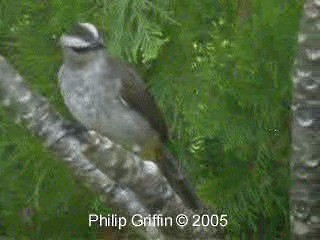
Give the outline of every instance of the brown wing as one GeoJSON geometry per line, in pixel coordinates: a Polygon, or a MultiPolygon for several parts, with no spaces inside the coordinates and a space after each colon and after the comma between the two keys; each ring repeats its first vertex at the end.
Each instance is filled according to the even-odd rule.
{"type": "Polygon", "coordinates": [[[134,109],[142,115],[149,122],[153,129],[158,132],[163,142],[166,142],[168,138],[168,134],[167,127],[162,114],[156,103],[155,99],[148,90],[146,86],[140,77],[136,74],[134,70],[130,68],[127,68],[127,72],[122,78],[122,86],[120,92],[122,98],[130,107],[134,109]]]}

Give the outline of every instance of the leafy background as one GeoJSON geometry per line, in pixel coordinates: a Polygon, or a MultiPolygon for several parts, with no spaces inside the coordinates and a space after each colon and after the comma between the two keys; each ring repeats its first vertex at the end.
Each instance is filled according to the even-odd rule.
{"type": "MultiPolygon", "coordinates": [[[[153,0],[79,0],[75,1],[49,0],[26,1],[0,0],[0,53],[9,59],[35,90],[46,96],[55,107],[66,116],[71,117],[64,106],[57,85],[57,72],[62,60],[58,42],[59,36],[76,21],[91,22],[99,26],[105,35],[109,52],[134,64],[149,85],[164,113],[170,127],[171,140],[170,149],[184,164],[202,199],[208,204],[228,214],[230,235],[235,239],[289,239],[288,199],[289,175],[288,159],[290,138],[289,131],[290,124],[291,70],[295,55],[297,30],[303,1],[293,0],[201,0],[153,0]]],[[[4,109],[0,109],[0,236],[8,236],[17,239],[97,239],[97,230],[87,228],[87,213],[95,211],[107,211],[94,194],[74,181],[66,169],[47,151],[41,146],[41,142],[19,125],[15,124],[4,109]]]]}

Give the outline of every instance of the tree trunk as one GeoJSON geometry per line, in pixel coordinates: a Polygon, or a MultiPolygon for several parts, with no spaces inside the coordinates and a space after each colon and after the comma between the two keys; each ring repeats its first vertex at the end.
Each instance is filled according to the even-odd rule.
{"type": "Polygon", "coordinates": [[[320,170],[319,166],[320,156],[320,148],[319,143],[320,137],[319,133],[320,125],[319,121],[320,115],[320,91],[319,87],[320,81],[320,0],[307,0],[304,7],[304,11],[300,27],[299,42],[299,47],[293,80],[294,85],[293,102],[292,107],[293,111],[292,134],[292,142],[293,150],[291,160],[291,169],[293,181],[293,185],[291,191],[291,210],[290,214],[291,222],[291,233],[292,239],[320,239],[320,170]]]}

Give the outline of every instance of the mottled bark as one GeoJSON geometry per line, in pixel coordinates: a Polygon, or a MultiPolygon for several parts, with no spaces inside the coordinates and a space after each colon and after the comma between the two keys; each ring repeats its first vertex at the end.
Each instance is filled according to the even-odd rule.
{"type": "Polygon", "coordinates": [[[320,137],[319,133],[320,125],[320,91],[319,87],[320,83],[320,0],[307,0],[304,7],[304,11],[301,23],[299,38],[299,47],[293,80],[294,84],[293,102],[292,107],[293,111],[292,140],[293,149],[291,162],[291,166],[293,181],[293,185],[291,191],[291,213],[290,211],[291,223],[292,239],[320,239],[320,169],[319,165],[320,157],[320,147],[319,143],[320,137]]]}
{"type": "MultiPolygon", "coordinates": [[[[22,123],[37,136],[42,138],[46,147],[50,148],[70,169],[74,176],[91,189],[99,193],[107,203],[128,216],[131,216],[138,213],[145,216],[156,212],[165,216],[174,216],[183,213],[190,217],[195,213],[186,207],[161,174],[155,164],[150,161],[144,161],[132,153],[127,151],[120,146],[103,137],[91,131],[86,130],[73,123],[68,122],[51,108],[45,98],[32,92],[24,82],[23,78],[0,56],[0,100],[3,106],[9,108],[22,123]]],[[[144,229],[148,239],[168,239],[174,234],[174,240],[179,236],[184,239],[223,239],[224,234],[215,227],[193,227],[190,223],[182,229],[175,224],[172,228],[165,228],[149,227],[144,229]]]]}

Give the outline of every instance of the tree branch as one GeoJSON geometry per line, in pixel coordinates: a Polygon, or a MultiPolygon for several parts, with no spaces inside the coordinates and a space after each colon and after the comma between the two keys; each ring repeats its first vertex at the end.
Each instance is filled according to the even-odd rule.
{"type": "MultiPolygon", "coordinates": [[[[165,216],[175,216],[184,212],[190,220],[194,212],[186,207],[161,174],[157,166],[152,161],[142,161],[139,157],[116,144],[92,131],[85,130],[74,123],[70,123],[59,114],[52,110],[45,98],[32,92],[24,82],[22,77],[0,56],[0,99],[5,107],[9,107],[18,119],[22,120],[23,124],[37,136],[42,138],[45,142],[45,146],[51,149],[68,166],[75,177],[79,178],[82,183],[99,193],[108,204],[130,216],[137,214],[147,216],[156,212],[165,216]]],[[[191,223],[181,229],[174,222],[174,227],[160,228],[150,226],[145,229],[148,239],[162,239],[166,236],[180,236],[186,239],[224,239],[224,233],[221,229],[213,227],[193,227],[191,223]]]]}

